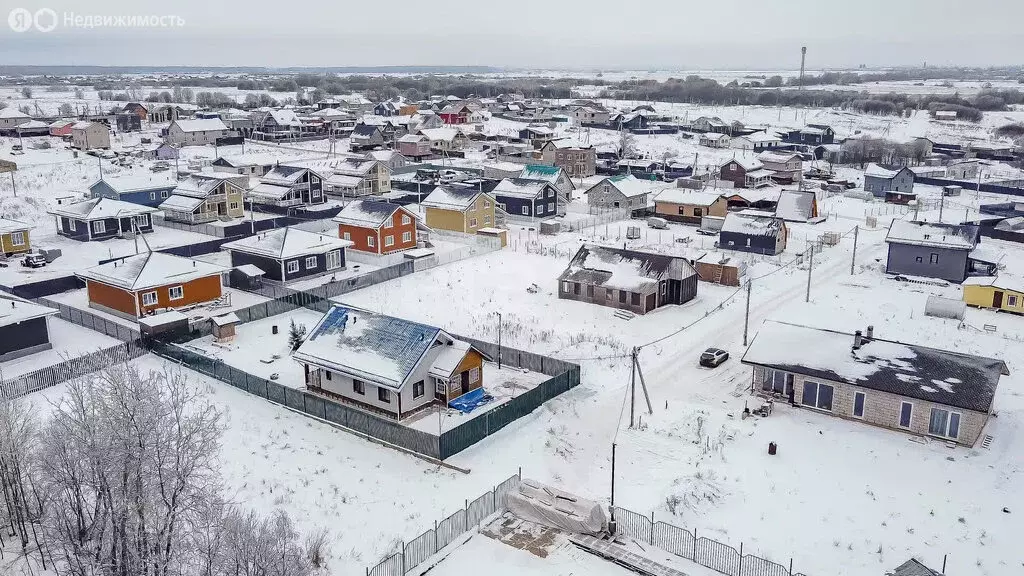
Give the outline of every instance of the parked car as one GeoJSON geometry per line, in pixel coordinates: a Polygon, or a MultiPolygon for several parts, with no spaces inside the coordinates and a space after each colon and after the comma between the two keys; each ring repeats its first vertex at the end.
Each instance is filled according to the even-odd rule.
{"type": "Polygon", "coordinates": [[[699,362],[700,365],[705,367],[714,368],[726,361],[729,357],[729,353],[724,350],[712,347],[707,349],[701,354],[699,362]]]}
{"type": "Polygon", "coordinates": [[[647,217],[647,223],[649,227],[657,229],[668,229],[667,221],[665,219],[658,217],[647,217]]]}
{"type": "Polygon", "coordinates": [[[158,161],[151,166],[150,170],[154,172],[166,171],[170,168],[168,163],[164,161],[158,161]]]}
{"type": "Polygon", "coordinates": [[[34,253],[32,254],[27,254],[21,261],[22,266],[33,268],[38,268],[43,267],[47,264],[46,257],[41,254],[34,253]]]}

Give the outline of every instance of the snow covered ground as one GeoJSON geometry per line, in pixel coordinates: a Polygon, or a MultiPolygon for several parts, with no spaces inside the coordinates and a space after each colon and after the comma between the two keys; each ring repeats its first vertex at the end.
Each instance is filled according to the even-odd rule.
{"type": "Polygon", "coordinates": [[[49,317],[48,322],[51,349],[8,361],[0,363],[0,379],[12,379],[27,373],[93,352],[98,349],[111,347],[122,342],[121,341],[78,325],[68,322],[57,317],[49,317]]]}

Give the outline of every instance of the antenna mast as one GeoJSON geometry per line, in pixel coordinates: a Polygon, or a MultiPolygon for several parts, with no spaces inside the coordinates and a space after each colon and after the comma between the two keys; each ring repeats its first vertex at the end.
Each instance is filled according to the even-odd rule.
{"type": "Polygon", "coordinates": [[[798,86],[798,90],[803,90],[805,67],[805,63],[807,47],[803,46],[801,49],[801,62],[799,76],[798,86]]]}

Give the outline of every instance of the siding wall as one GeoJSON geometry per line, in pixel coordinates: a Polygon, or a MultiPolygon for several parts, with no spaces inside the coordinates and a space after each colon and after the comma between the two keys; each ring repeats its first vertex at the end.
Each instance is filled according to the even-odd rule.
{"type": "Polygon", "coordinates": [[[993,308],[995,292],[1002,292],[1002,303],[999,310],[1021,314],[1024,314],[1024,292],[1004,289],[991,286],[965,285],[963,288],[963,301],[969,305],[984,308],[993,308]],[[1016,305],[1012,307],[1009,303],[1009,297],[1016,296],[1016,305]]]}
{"type": "Polygon", "coordinates": [[[7,255],[27,252],[31,251],[31,246],[30,231],[26,230],[22,231],[23,237],[23,243],[16,246],[12,240],[12,233],[7,233],[0,235],[0,252],[7,255]]]}
{"type": "Polygon", "coordinates": [[[963,250],[953,250],[942,248],[935,248],[893,243],[889,243],[886,272],[892,274],[903,274],[942,279],[952,282],[962,282],[966,276],[968,252],[963,250]],[[931,255],[935,253],[938,257],[938,263],[931,263],[931,255]],[[922,258],[919,263],[916,258],[922,258]]]}
{"type": "Polygon", "coordinates": [[[725,217],[728,212],[728,204],[726,198],[721,198],[709,206],[697,206],[664,202],[655,202],[655,214],[669,216],[682,221],[691,223],[700,224],[703,216],[708,216],[725,217]],[[694,209],[700,209],[703,214],[697,215],[694,209]]]}
{"type": "Polygon", "coordinates": [[[221,275],[217,274],[182,284],[175,283],[159,287],[153,290],[146,290],[136,293],[140,309],[144,313],[158,308],[181,307],[208,302],[220,297],[222,293],[221,275]],[[143,293],[156,291],[158,300],[156,305],[150,306],[143,306],[143,293]],[[176,286],[183,286],[183,299],[171,300],[169,296],[169,289],[176,286]]]}
{"type": "Polygon", "coordinates": [[[16,352],[49,344],[46,316],[21,322],[0,327],[0,358],[9,355],[16,356],[16,352]]]}
{"type": "Polygon", "coordinates": [[[135,296],[132,293],[100,283],[89,280],[87,280],[87,293],[90,306],[97,305],[104,308],[119,312],[124,315],[131,317],[137,317],[136,302],[135,296]]]}
{"type": "Polygon", "coordinates": [[[658,285],[643,286],[644,291],[639,293],[641,297],[639,304],[634,306],[631,293],[626,292],[626,299],[625,303],[620,302],[620,291],[599,286],[593,286],[593,296],[588,296],[586,284],[570,282],[558,281],[558,298],[567,299],[621,309],[627,310],[636,314],[644,314],[660,305],[658,294],[658,285]],[[654,306],[649,306],[648,298],[654,294],[654,306]],[[576,294],[576,286],[579,286],[579,294],[576,294]]]}
{"type": "Polygon", "coordinates": [[[635,209],[644,208],[647,204],[647,196],[643,195],[632,198],[627,197],[623,194],[612,184],[607,181],[590,189],[587,193],[587,205],[605,208],[627,208],[635,209]]]}
{"type": "Polygon", "coordinates": [[[393,227],[383,226],[378,230],[344,224],[339,224],[339,238],[345,238],[345,233],[350,233],[350,239],[354,244],[351,249],[378,254],[387,254],[415,248],[417,239],[415,218],[403,209],[397,211],[394,215],[393,227]],[[394,243],[390,246],[383,245],[388,236],[393,237],[394,243]],[[405,232],[410,233],[410,241],[403,241],[402,238],[405,232]],[[402,224],[403,215],[409,218],[409,224],[402,224]],[[368,237],[374,237],[374,246],[370,247],[368,237]]]}
{"type": "MultiPolygon", "coordinates": [[[[800,405],[805,380],[827,384],[834,386],[833,406],[831,412],[821,412],[848,419],[856,420],[886,428],[921,435],[928,435],[931,408],[937,407],[961,414],[960,433],[957,442],[966,446],[973,446],[979,437],[988,418],[988,414],[944,406],[928,401],[905,397],[852,385],[794,374],[794,400],[800,405]],[[903,401],[913,403],[913,409],[910,429],[904,429],[899,426],[901,406],[903,401]],[[857,391],[865,393],[864,417],[860,418],[853,417],[854,398],[857,391]]],[[[754,381],[755,391],[760,391],[766,368],[754,367],[754,381]]]]}

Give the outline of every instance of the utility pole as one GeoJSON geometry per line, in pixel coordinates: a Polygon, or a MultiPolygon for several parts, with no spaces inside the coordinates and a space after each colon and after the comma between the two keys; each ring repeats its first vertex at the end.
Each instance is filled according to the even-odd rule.
{"type": "Polygon", "coordinates": [[[814,249],[812,244],[809,250],[809,259],[808,276],[806,292],[806,297],[805,302],[809,302],[812,275],[813,267],[813,263],[814,249]]]}
{"type": "MultiPolygon", "coordinates": [[[[615,491],[615,469],[616,449],[616,445],[613,441],[612,446],[611,469],[611,499],[610,505],[614,511],[615,500],[614,501],[615,491]]],[[[614,512],[613,510],[611,519],[614,523],[614,512]]]]}
{"type": "Polygon", "coordinates": [[[750,305],[751,289],[752,281],[748,279],[746,289],[746,307],[744,324],[743,339],[743,346],[748,346],[748,337],[749,317],[750,305]]]}
{"type": "Polygon", "coordinates": [[[940,225],[943,221],[943,217],[944,203],[945,193],[943,192],[940,196],[940,202],[939,221],[940,225]]]}
{"type": "Polygon", "coordinates": [[[635,390],[636,372],[637,350],[635,346],[632,351],[631,377],[630,386],[630,428],[635,427],[635,390]]]}
{"type": "Polygon", "coordinates": [[[854,231],[854,240],[853,251],[851,259],[850,274],[852,275],[854,274],[855,266],[856,254],[858,241],[859,225],[856,225],[854,231]]]}

